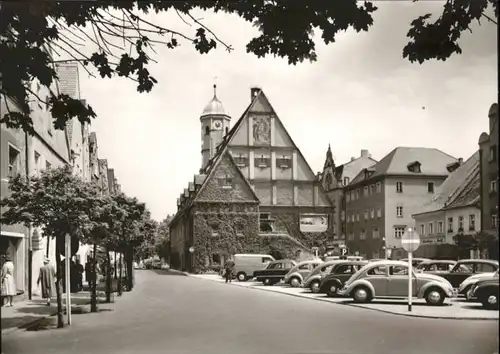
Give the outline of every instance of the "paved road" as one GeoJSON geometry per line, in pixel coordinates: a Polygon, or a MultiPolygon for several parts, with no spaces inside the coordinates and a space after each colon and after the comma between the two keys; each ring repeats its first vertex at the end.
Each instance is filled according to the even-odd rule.
{"type": "Polygon", "coordinates": [[[19,331],[3,338],[3,354],[23,353],[30,354],[109,354],[165,353],[270,354],[420,354],[424,353],[443,354],[492,354],[498,351],[498,321],[458,321],[415,318],[391,315],[344,305],[336,305],[269,292],[249,289],[177,275],[158,274],[153,271],[138,271],[136,290],[126,295],[115,304],[113,311],[94,314],[74,315],[72,327],[59,330],[28,332],[19,331]]]}

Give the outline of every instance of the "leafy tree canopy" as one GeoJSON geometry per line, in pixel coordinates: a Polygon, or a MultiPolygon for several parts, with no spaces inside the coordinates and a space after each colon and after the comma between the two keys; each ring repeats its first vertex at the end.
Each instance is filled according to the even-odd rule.
{"type": "MultiPolygon", "coordinates": [[[[260,57],[271,55],[288,58],[290,65],[306,60],[316,61],[315,44],[313,40],[313,30],[320,33],[325,44],[333,43],[338,32],[352,28],[357,31],[367,31],[373,23],[372,15],[377,9],[372,2],[351,0],[333,1],[251,0],[221,1],[68,1],[3,1],[0,6],[0,65],[2,69],[2,82],[0,94],[15,100],[17,109],[9,109],[0,119],[7,127],[20,128],[33,134],[33,124],[30,117],[30,98],[49,105],[56,129],[63,129],[69,118],[76,117],[83,122],[90,122],[96,115],[91,107],[64,94],[52,91],[47,99],[41,98],[31,85],[34,80],[49,89],[57,77],[54,56],[60,57],[65,56],[79,63],[87,70],[93,66],[103,79],[115,76],[127,77],[135,81],[139,92],[149,92],[157,82],[148,70],[154,43],[161,43],[173,49],[183,42],[191,44],[201,54],[207,53],[219,45],[228,50],[233,49],[190,13],[197,9],[234,14],[254,24],[260,31],[259,35],[249,41],[245,50],[260,57]],[[148,21],[145,14],[174,10],[186,22],[192,22],[192,33],[181,33],[148,21]],[[94,44],[100,49],[88,55],[82,49],[85,44],[94,44]]],[[[471,22],[484,17],[495,23],[498,16],[498,0],[446,0],[438,20],[432,21],[430,13],[413,20],[407,35],[409,42],[403,49],[403,56],[412,62],[423,62],[430,59],[447,60],[451,55],[462,53],[458,42],[462,33],[469,29],[471,22]],[[494,19],[484,13],[490,3],[494,9],[494,19]]]]}
{"type": "Polygon", "coordinates": [[[39,177],[31,177],[29,181],[23,177],[19,176],[10,180],[10,186],[11,194],[0,202],[1,206],[8,208],[3,212],[0,222],[4,224],[15,224],[20,223],[26,225],[31,224],[36,227],[41,227],[44,234],[53,237],[63,236],[67,233],[84,235],[99,227],[104,228],[108,227],[107,223],[103,222],[101,215],[106,209],[109,202],[107,197],[101,191],[97,185],[85,182],[73,174],[69,166],[44,170],[39,177]]]}

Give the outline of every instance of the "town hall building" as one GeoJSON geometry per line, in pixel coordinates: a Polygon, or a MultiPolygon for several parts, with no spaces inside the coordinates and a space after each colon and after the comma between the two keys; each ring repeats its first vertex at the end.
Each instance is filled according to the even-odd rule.
{"type": "Polygon", "coordinates": [[[217,97],[214,84],[214,97],[205,108],[200,118],[202,141],[202,165],[199,172],[183,191],[177,201],[178,210],[170,225],[171,244],[170,248],[171,266],[175,269],[198,272],[216,268],[224,263],[228,256],[238,253],[270,254],[277,258],[288,258],[303,259],[313,254],[317,247],[319,252],[324,252],[326,245],[333,237],[333,206],[319,180],[290,136],[263,91],[252,87],[250,104],[236,123],[230,128],[231,117],[227,114],[221,102],[217,97]]]}

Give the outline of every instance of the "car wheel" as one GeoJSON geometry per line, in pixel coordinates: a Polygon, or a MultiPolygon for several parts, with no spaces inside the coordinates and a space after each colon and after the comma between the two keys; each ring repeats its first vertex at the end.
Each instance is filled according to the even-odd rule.
{"type": "Polygon", "coordinates": [[[498,294],[490,293],[491,294],[486,294],[481,300],[481,302],[484,308],[486,309],[493,310],[498,309],[498,294]]]}
{"type": "Polygon", "coordinates": [[[267,278],[268,279],[263,280],[263,284],[266,286],[268,286],[272,285],[272,284],[271,280],[267,278]]]}
{"type": "Polygon", "coordinates": [[[442,289],[433,287],[427,290],[424,297],[426,301],[427,304],[433,306],[437,306],[442,305],[445,299],[445,295],[442,289]]]}
{"type": "Polygon", "coordinates": [[[320,286],[320,282],[317,280],[316,280],[311,283],[310,288],[312,293],[318,293],[320,289],[319,290],[320,286]]]}
{"type": "Polygon", "coordinates": [[[372,297],[371,291],[366,287],[364,286],[359,286],[353,290],[353,298],[355,302],[360,303],[366,303],[371,301],[372,297]]]}
{"type": "Polygon", "coordinates": [[[240,272],[237,274],[237,278],[239,282],[245,282],[247,280],[247,276],[245,272],[240,272]]]}
{"type": "Polygon", "coordinates": [[[294,288],[296,288],[300,286],[301,282],[299,278],[297,277],[292,277],[290,280],[290,286],[294,288]]]}
{"type": "Polygon", "coordinates": [[[338,287],[336,283],[332,283],[327,285],[327,295],[330,297],[336,297],[337,295],[338,287]]]}

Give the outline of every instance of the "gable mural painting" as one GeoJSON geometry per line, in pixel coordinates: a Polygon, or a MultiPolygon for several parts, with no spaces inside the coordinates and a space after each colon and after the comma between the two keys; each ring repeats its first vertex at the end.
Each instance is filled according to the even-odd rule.
{"type": "Polygon", "coordinates": [[[253,119],[253,135],[254,143],[261,145],[270,145],[270,116],[254,116],[253,119]]]}

